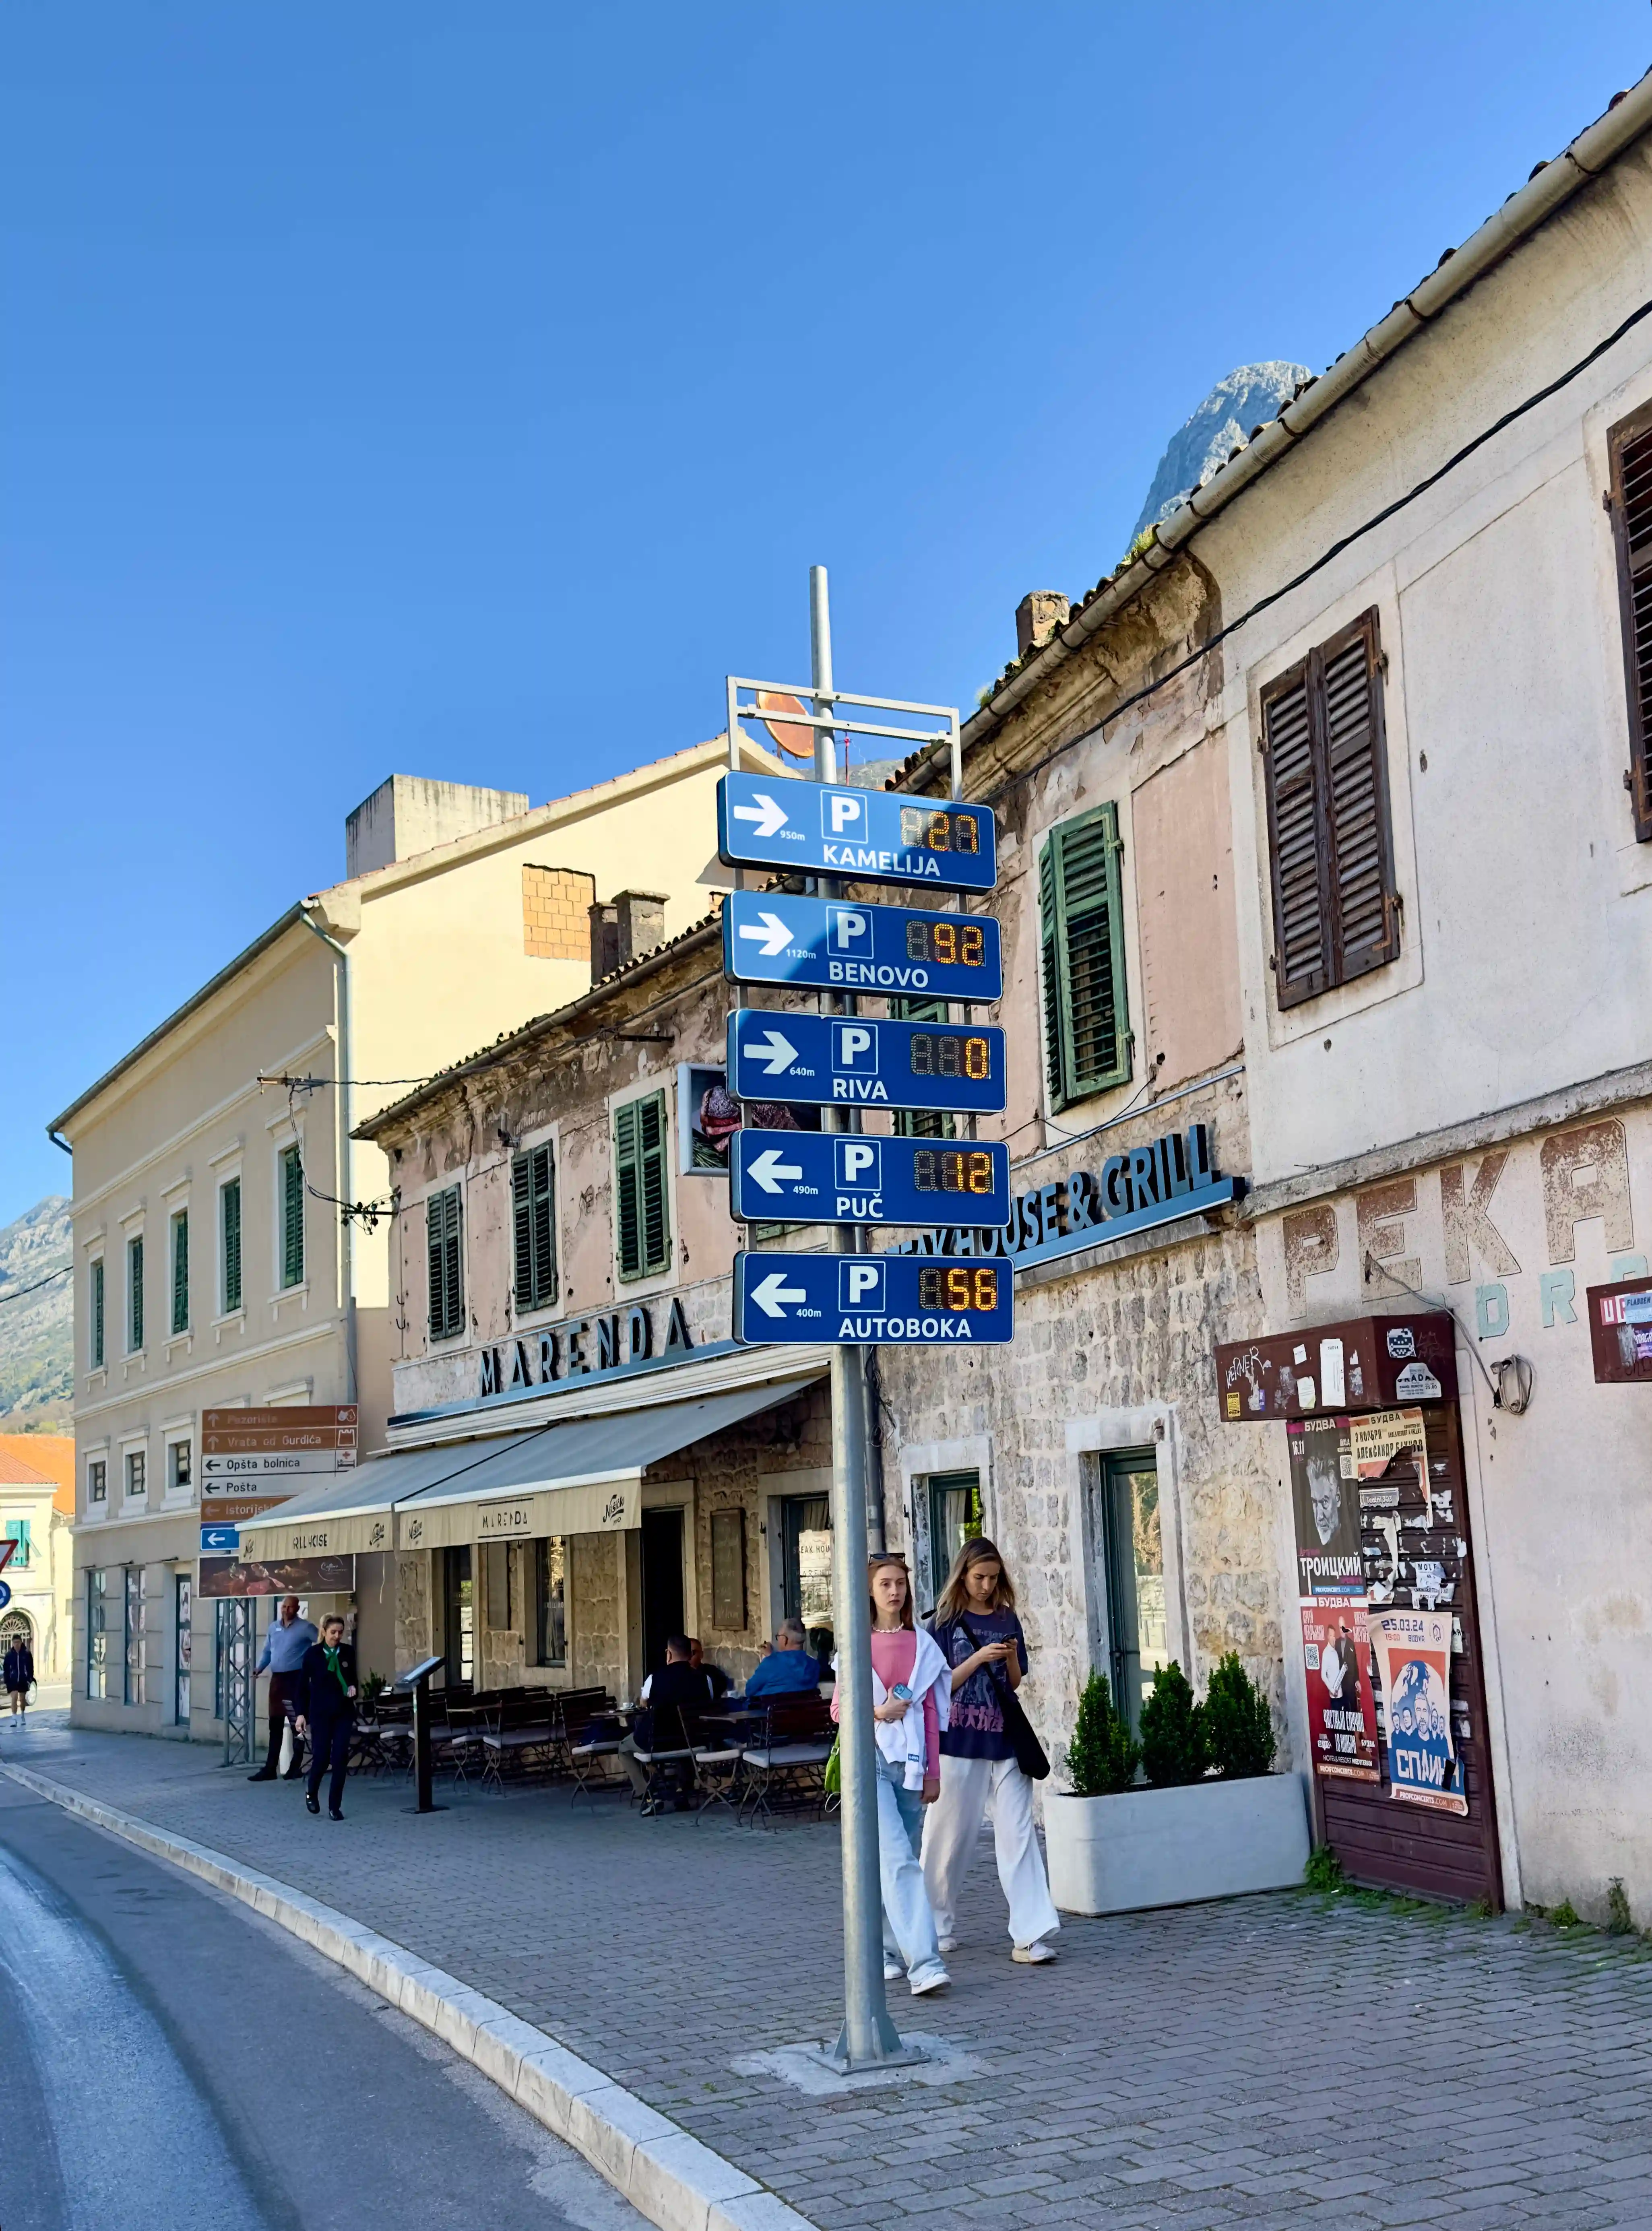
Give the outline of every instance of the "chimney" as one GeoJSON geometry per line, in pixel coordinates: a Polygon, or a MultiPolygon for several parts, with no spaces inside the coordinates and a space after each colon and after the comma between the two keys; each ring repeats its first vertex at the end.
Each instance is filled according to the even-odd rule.
{"type": "Polygon", "coordinates": [[[667,894],[643,891],[625,891],[590,909],[592,981],[597,981],[665,942],[664,912],[667,894]]]}
{"type": "Polygon", "coordinates": [[[1033,592],[1025,596],[1017,607],[1015,614],[1019,659],[1026,657],[1030,650],[1042,650],[1067,620],[1071,611],[1069,598],[1056,592],[1033,592]]]}
{"type": "Polygon", "coordinates": [[[347,877],[353,877],[528,812],[528,795],[398,774],[391,776],[347,818],[347,877]]]}

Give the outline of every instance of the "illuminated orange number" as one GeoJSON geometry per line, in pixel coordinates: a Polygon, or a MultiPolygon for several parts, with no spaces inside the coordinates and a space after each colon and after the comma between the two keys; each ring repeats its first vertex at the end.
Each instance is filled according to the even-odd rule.
{"type": "Polygon", "coordinates": [[[969,1156],[968,1189],[977,1195],[992,1192],[992,1169],[990,1154],[976,1152],[969,1156]]]}
{"type": "Polygon", "coordinates": [[[983,965],[984,947],[984,933],[980,926],[970,924],[963,927],[962,934],[962,949],[960,958],[964,965],[978,967],[983,965]]]}
{"type": "Polygon", "coordinates": [[[971,1306],[971,1278],[969,1271],[962,1267],[949,1270],[946,1272],[946,1306],[954,1311],[967,1310],[971,1306]]]}
{"type": "Polygon", "coordinates": [[[988,1078],[990,1072],[988,1042],[983,1038],[969,1037],[963,1041],[964,1057],[964,1074],[973,1081],[983,1081],[988,1078]]]}
{"type": "Polygon", "coordinates": [[[948,964],[955,963],[957,956],[957,930],[954,924],[944,922],[937,922],[930,927],[935,960],[948,964]]]}
{"type": "Polygon", "coordinates": [[[943,851],[949,850],[951,817],[944,812],[934,812],[930,816],[928,831],[924,841],[929,849],[943,851]]]}
{"type": "Polygon", "coordinates": [[[983,1311],[991,1311],[997,1307],[997,1273],[994,1268],[981,1266],[974,1271],[974,1309],[983,1311]]]}

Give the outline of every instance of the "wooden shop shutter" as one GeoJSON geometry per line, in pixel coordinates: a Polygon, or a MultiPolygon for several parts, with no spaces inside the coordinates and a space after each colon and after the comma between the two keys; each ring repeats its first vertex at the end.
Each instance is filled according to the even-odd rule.
{"type": "Polygon", "coordinates": [[[178,1213],[172,1220],[172,1309],[171,1329],[173,1335],[180,1335],[188,1329],[190,1322],[188,1216],[185,1211],[178,1213]]]}
{"type": "Polygon", "coordinates": [[[432,1340],[443,1340],[458,1335],[465,1328],[461,1235],[461,1190],[456,1184],[427,1200],[427,1251],[430,1335],[432,1340]]]}
{"type": "Polygon", "coordinates": [[[1128,1080],[1131,1073],[1133,1038],[1130,1031],[1120,890],[1120,853],[1117,805],[1109,802],[1057,826],[1047,838],[1040,860],[1040,891],[1046,1056],[1051,1106],[1054,1109],[1128,1080]]]}
{"type": "Polygon", "coordinates": [[[621,1278],[631,1279],[658,1274],[670,1266],[671,1252],[665,1159],[665,1103],[663,1092],[623,1105],[615,1114],[615,1149],[616,1243],[621,1278]]]}
{"type": "Polygon", "coordinates": [[[1399,952],[1399,901],[1393,877],[1377,612],[1374,607],[1269,686],[1262,699],[1263,747],[1273,894],[1277,996],[1280,1008],[1293,1006],[1395,959],[1399,952]]]}
{"type": "Polygon", "coordinates": [[[226,1315],[238,1311],[242,1305],[241,1182],[237,1178],[226,1183],[222,1189],[223,1307],[226,1315]]]}
{"type": "Polygon", "coordinates": [[[546,1308],[555,1301],[557,1290],[554,1239],[554,1172],[550,1145],[547,1144],[515,1155],[512,1167],[514,1232],[514,1276],[516,1313],[520,1315],[546,1308]]]}
{"type": "Polygon", "coordinates": [[[93,1368],[103,1367],[106,1359],[105,1340],[105,1270],[102,1259],[99,1258],[91,1265],[91,1361],[93,1368]]]}
{"type": "Polygon", "coordinates": [[[1652,841],[1652,409],[1647,409],[1614,428],[1609,436],[1611,475],[1610,504],[1616,548],[1629,721],[1629,760],[1625,781],[1632,801],[1636,839],[1652,841]]]}

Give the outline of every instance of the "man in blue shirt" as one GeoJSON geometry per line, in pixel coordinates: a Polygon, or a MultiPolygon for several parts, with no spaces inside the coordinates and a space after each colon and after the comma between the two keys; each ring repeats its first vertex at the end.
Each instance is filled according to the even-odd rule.
{"type": "MultiPolygon", "coordinates": [[[[299,1599],[290,1594],[282,1600],[277,1618],[270,1624],[254,1676],[268,1672],[270,1677],[268,1705],[269,1736],[268,1756],[264,1766],[248,1777],[254,1782],[276,1779],[282,1730],[296,1705],[300,1676],[306,1652],[318,1639],[316,1626],[299,1616],[299,1599]]],[[[285,1778],[295,1779],[301,1777],[302,1740],[295,1730],[293,1759],[285,1778]]]]}
{"type": "Polygon", "coordinates": [[[747,1681],[745,1695],[748,1701],[780,1696],[817,1693],[820,1675],[819,1663],[808,1649],[807,1633],[800,1619],[789,1618],[782,1621],[775,1633],[774,1651],[761,1660],[747,1681]]]}

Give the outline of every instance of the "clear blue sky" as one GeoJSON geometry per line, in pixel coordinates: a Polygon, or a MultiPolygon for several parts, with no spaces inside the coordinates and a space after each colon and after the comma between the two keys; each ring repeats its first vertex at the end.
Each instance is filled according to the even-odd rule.
{"type": "Polygon", "coordinates": [[[87,3],[7,9],[0,30],[0,667],[8,1088],[0,1104],[0,1223],[70,1178],[42,1125],[295,897],[341,874],[344,815],[392,770],[556,794],[717,732],[726,669],[799,675],[807,663],[807,565],[831,566],[839,679],[871,690],[968,703],[1013,649],[1013,606],[1029,587],[1083,590],[1118,559],[1167,435],[1234,365],[1281,355],[1321,369],[1652,60],[1647,0],[1321,9],[785,0],[781,5],[185,5],[87,3]]]}

